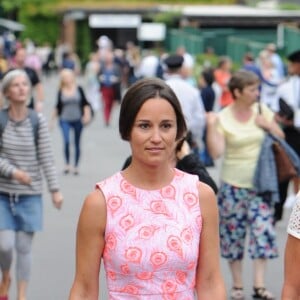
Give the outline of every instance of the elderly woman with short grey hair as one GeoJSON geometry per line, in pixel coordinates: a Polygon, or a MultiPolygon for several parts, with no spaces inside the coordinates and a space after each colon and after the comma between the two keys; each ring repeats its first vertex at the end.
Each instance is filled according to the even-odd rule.
{"type": "Polygon", "coordinates": [[[59,189],[56,170],[54,166],[54,158],[52,152],[47,123],[44,117],[27,107],[31,92],[31,86],[27,74],[22,69],[16,69],[6,73],[2,80],[1,90],[6,102],[5,109],[0,111],[0,267],[2,280],[0,284],[0,300],[7,300],[11,281],[10,271],[12,263],[13,252],[15,248],[17,257],[16,264],[17,290],[17,300],[25,300],[27,287],[30,275],[31,261],[31,249],[34,233],[42,229],[42,170],[45,175],[54,206],[59,209],[62,204],[63,199],[59,189]]]}

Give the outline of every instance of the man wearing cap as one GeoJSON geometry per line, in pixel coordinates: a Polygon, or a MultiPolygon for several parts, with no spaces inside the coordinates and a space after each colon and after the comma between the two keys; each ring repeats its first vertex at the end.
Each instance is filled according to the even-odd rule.
{"type": "MultiPolygon", "coordinates": [[[[286,141],[296,152],[300,156],[300,49],[290,54],[287,58],[289,62],[288,65],[289,78],[277,87],[277,97],[278,101],[277,106],[273,108],[277,112],[276,117],[277,121],[281,124],[284,132],[286,141]]],[[[289,182],[284,182],[279,185],[280,202],[275,205],[275,211],[274,220],[276,222],[282,219],[283,209],[283,205],[290,208],[294,203],[296,198],[295,197],[300,187],[300,178],[295,178],[293,181],[293,191],[287,198],[289,182]]]]}
{"type": "Polygon", "coordinates": [[[164,62],[167,68],[166,73],[166,83],[172,88],[180,102],[186,121],[188,130],[191,132],[193,141],[196,145],[195,146],[197,149],[201,148],[201,143],[204,130],[205,126],[205,112],[203,104],[199,90],[192,86],[192,85],[182,78],[181,72],[181,68],[183,64],[184,60],[181,55],[169,55],[164,62]]]}

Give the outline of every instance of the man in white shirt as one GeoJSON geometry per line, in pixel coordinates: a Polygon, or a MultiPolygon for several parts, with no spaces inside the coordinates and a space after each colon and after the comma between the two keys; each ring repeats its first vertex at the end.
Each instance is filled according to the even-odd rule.
{"type": "Polygon", "coordinates": [[[188,130],[192,133],[192,137],[198,149],[201,148],[203,134],[205,126],[205,111],[199,90],[182,78],[181,73],[181,68],[183,64],[184,60],[182,56],[178,55],[171,55],[166,58],[164,62],[167,68],[166,83],[172,88],[180,102],[186,121],[188,130]]]}
{"type": "MultiPolygon", "coordinates": [[[[276,116],[277,120],[282,126],[285,136],[286,142],[295,150],[300,158],[300,49],[287,56],[289,62],[288,67],[290,76],[288,77],[286,81],[279,85],[277,89],[277,100],[273,109],[273,110],[277,112],[276,116]]],[[[292,180],[293,184],[293,188],[291,193],[288,192],[290,181],[283,182],[279,184],[279,189],[280,201],[275,204],[275,209],[274,218],[275,222],[282,220],[283,211],[283,207],[290,207],[294,204],[296,195],[300,187],[300,177],[297,177],[292,180]]]]}
{"type": "MultiPolygon", "coordinates": [[[[288,66],[290,77],[283,83],[279,86],[277,92],[277,97],[279,101],[280,97],[282,99],[293,108],[294,112],[294,126],[300,129],[300,49],[290,54],[287,58],[289,62],[288,66]]],[[[274,107],[274,110],[278,111],[280,107],[274,107]]]]}

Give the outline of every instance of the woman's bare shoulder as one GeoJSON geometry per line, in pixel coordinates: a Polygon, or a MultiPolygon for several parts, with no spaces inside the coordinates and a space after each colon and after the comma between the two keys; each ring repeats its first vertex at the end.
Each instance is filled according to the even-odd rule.
{"type": "Polygon", "coordinates": [[[86,222],[90,223],[97,222],[99,225],[99,221],[101,222],[101,226],[105,227],[106,221],[106,203],[105,198],[103,194],[100,189],[95,189],[95,190],[89,193],[86,197],[83,204],[81,212],[81,216],[85,221],[86,222]]]}
{"type": "Polygon", "coordinates": [[[202,213],[203,212],[207,212],[208,214],[215,213],[217,210],[217,201],[216,196],[212,188],[207,184],[202,182],[198,182],[199,200],[200,205],[202,213]]]}
{"type": "Polygon", "coordinates": [[[105,207],[105,198],[101,190],[97,188],[96,189],[90,192],[86,197],[84,201],[84,205],[90,208],[100,209],[101,208],[105,207]]]}
{"type": "Polygon", "coordinates": [[[207,197],[215,199],[216,197],[214,192],[212,188],[207,184],[203,182],[199,181],[198,184],[198,188],[200,199],[201,200],[202,198],[206,198],[207,197]]]}

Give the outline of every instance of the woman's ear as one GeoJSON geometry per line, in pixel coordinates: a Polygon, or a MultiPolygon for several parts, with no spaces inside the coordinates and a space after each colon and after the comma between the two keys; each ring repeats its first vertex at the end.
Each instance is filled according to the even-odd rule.
{"type": "Polygon", "coordinates": [[[236,87],[233,91],[233,95],[232,95],[234,99],[237,99],[241,96],[242,92],[237,88],[236,87]]]}
{"type": "Polygon", "coordinates": [[[131,140],[131,133],[131,132],[127,134],[129,135],[126,135],[126,141],[130,142],[131,140]]]}

